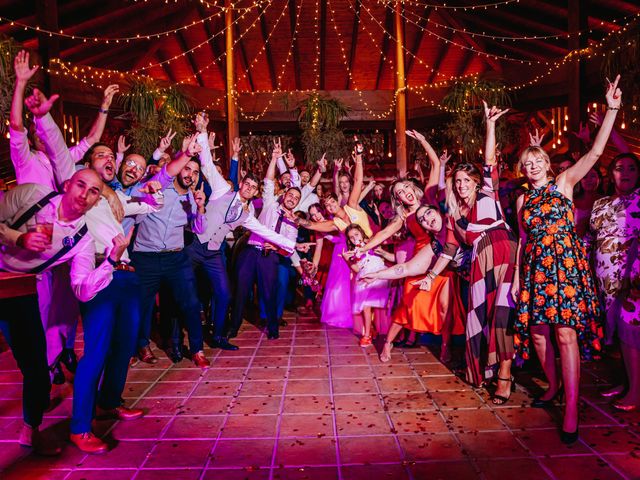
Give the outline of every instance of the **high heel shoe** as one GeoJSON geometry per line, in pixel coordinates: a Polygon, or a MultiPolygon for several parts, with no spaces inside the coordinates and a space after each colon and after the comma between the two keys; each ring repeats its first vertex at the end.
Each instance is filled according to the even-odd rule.
{"type": "Polygon", "coordinates": [[[638,409],[638,406],[636,405],[623,404],[619,401],[614,401],[616,402],[612,402],[611,406],[616,409],[622,411],[629,412],[634,411],[638,409]]]}
{"type": "Polygon", "coordinates": [[[573,432],[567,432],[563,430],[561,430],[560,439],[562,443],[566,445],[570,445],[574,443],[579,439],[579,435],[578,428],[573,432]]]}
{"type": "MultiPolygon", "coordinates": [[[[492,399],[492,403],[499,406],[504,405],[509,401],[511,394],[507,397],[500,395],[494,394],[492,399]]],[[[516,391],[515,380],[513,376],[507,379],[498,377],[497,380],[499,381],[510,382],[510,392],[512,393],[516,391]]]]}
{"type": "Polygon", "coordinates": [[[555,400],[561,401],[564,395],[564,390],[561,386],[557,391],[553,397],[547,400],[542,400],[541,396],[533,399],[530,406],[534,408],[547,408],[553,406],[555,400]]]}

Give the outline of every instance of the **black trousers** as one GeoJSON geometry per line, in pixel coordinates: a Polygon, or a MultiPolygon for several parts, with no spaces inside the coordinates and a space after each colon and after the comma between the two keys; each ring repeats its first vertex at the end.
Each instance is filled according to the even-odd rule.
{"type": "Polygon", "coordinates": [[[0,328],[12,351],[14,357],[23,376],[23,414],[24,422],[32,427],[38,427],[42,422],[43,413],[49,404],[51,385],[47,359],[46,338],[39,311],[37,295],[29,295],[20,297],[0,300],[0,328]]]}
{"type": "Polygon", "coordinates": [[[244,307],[248,302],[254,285],[257,280],[258,294],[264,303],[267,319],[267,329],[270,334],[277,334],[279,325],[277,313],[277,287],[279,256],[276,252],[264,252],[248,245],[238,256],[237,263],[237,281],[232,312],[232,322],[231,331],[237,331],[240,327],[242,322],[244,307]]]}

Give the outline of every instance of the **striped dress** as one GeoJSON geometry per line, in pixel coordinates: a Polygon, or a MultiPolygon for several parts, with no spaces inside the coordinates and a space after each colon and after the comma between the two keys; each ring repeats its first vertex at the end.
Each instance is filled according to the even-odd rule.
{"type": "Polygon", "coordinates": [[[498,186],[499,180],[497,168],[490,166],[484,166],[483,172],[484,182],[477,194],[475,203],[467,216],[448,217],[448,228],[446,244],[442,255],[452,259],[456,250],[461,243],[472,247],[468,310],[466,328],[467,347],[466,351],[467,369],[467,381],[476,386],[482,385],[485,381],[487,369],[501,361],[510,360],[514,358],[514,346],[512,330],[515,314],[515,308],[509,294],[513,279],[517,248],[516,238],[506,223],[498,198],[498,186]]]}

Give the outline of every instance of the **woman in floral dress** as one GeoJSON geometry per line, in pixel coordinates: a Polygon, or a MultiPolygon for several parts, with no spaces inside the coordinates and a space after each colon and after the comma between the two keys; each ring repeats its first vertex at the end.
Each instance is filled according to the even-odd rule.
{"type": "Polygon", "coordinates": [[[599,306],[584,246],[575,231],[572,196],[574,187],[591,169],[603,152],[621,103],[621,92],[617,87],[619,76],[614,83],[609,83],[606,96],[608,105],[607,113],[590,151],[577,162],[555,178],[551,176],[549,156],[539,147],[529,147],[522,152],[518,166],[527,178],[530,190],[518,198],[517,206],[520,235],[518,258],[522,257],[522,275],[517,267],[512,292],[513,299],[519,299],[515,342],[518,353],[525,359],[529,357],[530,332],[550,387],[532,406],[549,406],[559,389],[553,348],[550,336],[553,327],[559,348],[562,370],[562,381],[566,397],[561,439],[565,443],[572,443],[578,440],[578,397],[580,366],[580,345],[583,357],[590,360],[600,348],[599,306]]]}
{"type": "MultiPolygon", "coordinates": [[[[590,227],[594,237],[595,270],[606,320],[605,329],[605,338],[607,343],[612,343],[616,331],[619,338],[628,380],[628,389],[626,395],[613,403],[614,407],[625,411],[634,410],[640,407],[640,260],[638,255],[640,234],[640,160],[630,152],[616,156],[609,166],[609,176],[616,193],[595,202],[590,221],[590,227]]],[[[601,394],[608,397],[622,394],[625,390],[624,386],[617,386],[601,394]]]]}

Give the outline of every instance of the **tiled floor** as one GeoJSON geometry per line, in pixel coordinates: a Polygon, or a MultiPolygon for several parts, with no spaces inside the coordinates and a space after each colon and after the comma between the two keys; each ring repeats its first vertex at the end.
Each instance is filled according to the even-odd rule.
{"type": "MultiPolygon", "coordinates": [[[[640,415],[615,413],[597,393],[607,381],[603,364],[584,366],[581,394],[581,441],[570,448],[560,444],[557,431],[558,412],[529,408],[530,397],[520,385],[507,406],[493,407],[484,391],[469,388],[441,365],[428,349],[394,351],[391,364],[380,364],[375,351],[360,348],[351,332],[322,326],[315,319],[291,317],[279,340],[271,341],[249,324],[235,341],[242,348],[236,352],[208,351],[213,357],[212,368],[203,373],[186,361],[174,366],[165,357],[156,365],[137,364],[131,368],[125,394],[127,403],[147,409],[146,418],[132,422],[99,421],[94,429],[114,447],[106,456],[86,456],[68,443],[59,459],[37,458],[15,443],[21,423],[21,378],[8,351],[0,355],[0,479],[103,479],[270,479],[492,479],[640,479],[640,415]]],[[[72,386],[68,384],[53,390],[59,404],[47,416],[45,425],[62,437],[68,434],[72,386]]],[[[520,374],[520,380],[530,384],[535,378],[520,374]]]]}

